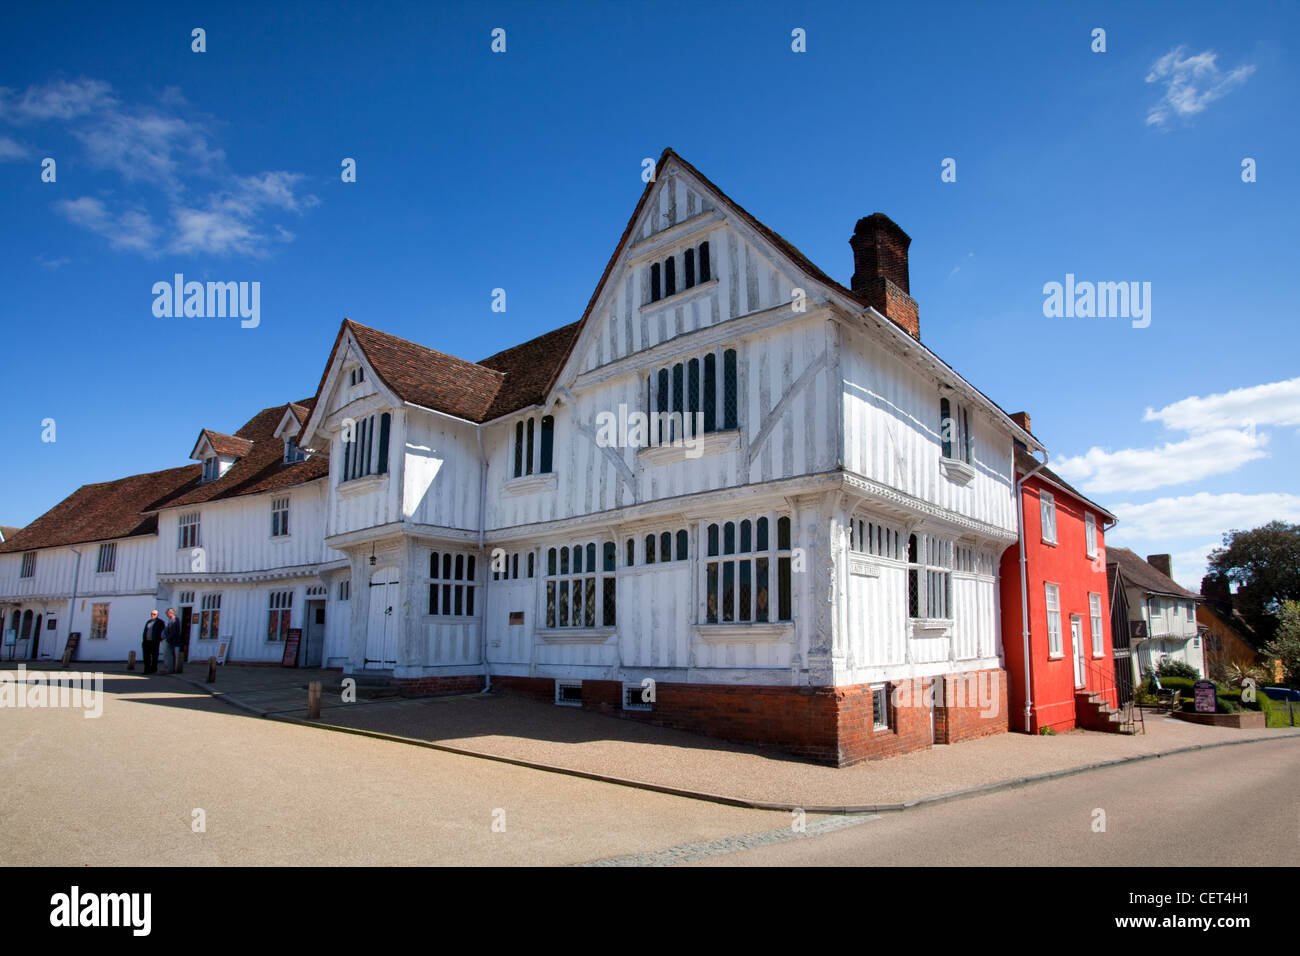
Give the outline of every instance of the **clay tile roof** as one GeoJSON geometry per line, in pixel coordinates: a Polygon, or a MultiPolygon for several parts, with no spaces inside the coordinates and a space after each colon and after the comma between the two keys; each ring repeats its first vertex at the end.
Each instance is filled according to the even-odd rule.
{"type": "MultiPolygon", "coordinates": [[[[283,464],[284,442],[274,437],[274,432],[283,416],[285,404],[264,408],[232,436],[224,436],[247,445],[248,450],[219,479],[199,484],[161,507],[179,507],[287,488],[328,476],[328,454],[319,453],[304,461],[283,464]]],[[[309,415],[315,401],[315,397],[288,404],[295,407],[295,414],[309,415]]]]}
{"type": "Polygon", "coordinates": [[[205,428],[201,433],[201,438],[206,438],[218,456],[240,458],[248,454],[252,447],[251,441],[217,432],[205,428]]]}
{"type": "Polygon", "coordinates": [[[8,526],[0,525],[0,537],[6,540],[12,537],[22,529],[15,526],[8,526]]]}
{"type": "Polygon", "coordinates": [[[551,382],[567,359],[579,332],[581,323],[575,322],[484,359],[478,364],[506,374],[505,379],[484,419],[491,420],[529,406],[543,404],[551,382]]]}
{"type": "Polygon", "coordinates": [[[11,537],[6,533],[0,552],[16,552],[157,533],[157,515],[145,513],[164,506],[194,484],[200,475],[201,465],[191,465],[138,475],[103,483],[85,485],[11,537]]]}
{"type": "Polygon", "coordinates": [[[428,348],[349,320],[345,320],[373,370],[390,389],[405,401],[474,422],[481,421],[495,398],[504,378],[502,373],[428,348]]]}
{"type": "Polygon", "coordinates": [[[1108,546],[1106,550],[1108,566],[1114,564],[1119,566],[1128,584],[1154,593],[1204,601],[1201,595],[1184,588],[1155,568],[1129,549],[1108,546]]]}

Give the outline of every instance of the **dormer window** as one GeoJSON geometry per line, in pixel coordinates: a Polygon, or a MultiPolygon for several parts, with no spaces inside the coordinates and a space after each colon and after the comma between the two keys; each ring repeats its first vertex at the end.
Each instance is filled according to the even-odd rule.
{"type": "Polygon", "coordinates": [[[968,410],[965,406],[958,405],[954,407],[948,398],[942,398],[940,404],[940,434],[942,445],[942,454],[944,458],[968,463],[972,461],[973,441],[968,410]]]}
{"type": "Polygon", "coordinates": [[[221,476],[221,462],[219,457],[215,456],[209,456],[203,460],[202,482],[207,482],[215,480],[221,476]]]}
{"type": "Polygon", "coordinates": [[[377,415],[372,415],[354,422],[342,435],[343,448],[341,482],[372,475],[387,474],[391,415],[387,412],[377,415]]]}
{"type": "Polygon", "coordinates": [[[535,474],[548,474],[552,471],[554,420],[553,416],[543,416],[539,419],[532,417],[516,422],[513,439],[513,477],[517,478],[535,474]]]}
{"type": "Polygon", "coordinates": [[[296,436],[285,436],[284,443],[285,448],[283,462],[287,464],[305,460],[306,454],[302,448],[297,443],[296,436]]]}

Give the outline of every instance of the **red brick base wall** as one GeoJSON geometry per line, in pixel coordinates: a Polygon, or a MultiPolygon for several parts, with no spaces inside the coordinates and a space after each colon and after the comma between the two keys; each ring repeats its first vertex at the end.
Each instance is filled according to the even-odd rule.
{"type": "Polygon", "coordinates": [[[403,696],[432,696],[445,694],[476,693],[484,688],[484,678],[480,675],[469,675],[467,676],[456,676],[409,678],[393,678],[389,684],[398,689],[403,696]]]}
{"type": "Polygon", "coordinates": [[[531,678],[512,676],[492,676],[491,683],[493,690],[500,690],[514,695],[533,698],[542,700],[553,701],[555,697],[555,680],[550,678],[531,678]]]}
{"type": "MultiPolygon", "coordinates": [[[[931,747],[929,679],[888,685],[888,728],[877,731],[870,685],[810,688],[684,684],[661,682],[655,686],[656,699],[650,711],[631,711],[622,709],[622,684],[616,681],[582,680],[584,710],[704,734],[733,742],[777,749],[820,763],[843,766],[931,747]]],[[[950,744],[1008,730],[1006,673],[996,669],[967,675],[947,675],[935,689],[933,741],[950,744]]],[[[494,689],[545,700],[554,700],[554,680],[547,678],[493,677],[494,689]]]]}

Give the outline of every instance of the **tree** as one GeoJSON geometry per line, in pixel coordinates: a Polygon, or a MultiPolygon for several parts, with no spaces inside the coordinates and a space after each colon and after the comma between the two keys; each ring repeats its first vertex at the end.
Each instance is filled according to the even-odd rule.
{"type": "Polygon", "coordinates": [[[1281,616],[1281,620],[1275,636],[1263,650],[1270,658],[1282,661],[1285,683],[1293,687],[1300,686],[1300,601],[1284,601],[1281,616]]]}
{"type": "Polygon", "coordinates": [[[1267,642],[1277,629],[1284,602],[1300,600],[1300,525],[1274,521],[1249,531],[1233,530],[1223,535],[1223,547],[1214,549],[1209,556],[1208,569],[1212,575],[1221,575],[1238,586],[1233,603],[1249,626],[1267,642]]]}

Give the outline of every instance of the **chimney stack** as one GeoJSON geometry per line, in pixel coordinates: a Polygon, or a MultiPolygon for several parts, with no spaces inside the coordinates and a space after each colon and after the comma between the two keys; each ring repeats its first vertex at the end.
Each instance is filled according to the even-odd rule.
{"type": "Polygon", "coordinates": [[[1024,431],[1032,434],[1030,415],[1024,411],[1020,411],[1010,415],[1011,420],[1024,431]]]}
{"type": "Polygon", "coordinates": [[[850,288],[871,306],[894,322],[919,341],[919,318],[917,304],[909,293],[908,251],[911,240],[898,225],[882,213],[877,212],[858,221],[850,241],[854,259],[854,270],[850,288]]]}
{"type": "Polygon", "coordinates": [[[1171,563],[1171,554],[1166,553],[1164,554],[1147,555],[1147,563],[1168,577],[1172,578],[1171,563]]]}

